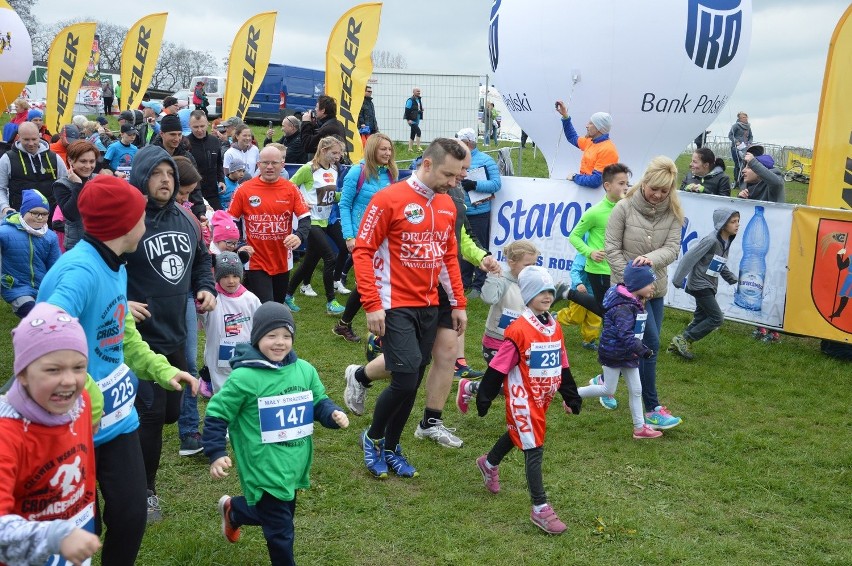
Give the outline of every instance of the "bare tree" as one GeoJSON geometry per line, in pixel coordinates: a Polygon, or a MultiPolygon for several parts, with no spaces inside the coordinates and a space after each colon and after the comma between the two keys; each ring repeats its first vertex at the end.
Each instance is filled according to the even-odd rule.
{"type": "Polygon", "coordinates": [[[189,49],[181,45],[177,45],[171,42],[164,42],[152,80],[151,87],[164,90],[177,90],[184,87],[191,87],[190,82],[193,76],[215,73],[217,68],[216,61],[210,53],[189,49]]]}
{"type": "Polygon", "coordinates": [[[377,68],[404,69],[408,67],[407,62],[404,56],[398,53],[394,53],[384,50],[374,50],[371,55],[373,66],[377,68]]]}
{"type": "Polygon", "coordinates": [[[32,13],[38,0],[8,0],[9,4],[22,20],[31,37],[38,32],[39,25],[39,21],[32,13]]]}

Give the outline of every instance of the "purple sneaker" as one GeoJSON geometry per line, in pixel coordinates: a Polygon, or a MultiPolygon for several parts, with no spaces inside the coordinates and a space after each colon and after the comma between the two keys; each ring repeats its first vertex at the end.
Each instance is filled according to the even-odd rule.
{"type": "Polygon", "coordinates": [[[499,465],[489,469],[487,462],[487,454],[484,454],[475,461],[483,477],[485,487],[487,488],[489,492],[496,494],[500,492],[499,475],[499,465]]]}

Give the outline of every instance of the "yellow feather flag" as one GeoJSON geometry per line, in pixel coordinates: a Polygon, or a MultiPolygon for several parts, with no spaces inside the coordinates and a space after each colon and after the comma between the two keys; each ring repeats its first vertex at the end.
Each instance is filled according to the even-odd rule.
{"type": "Polygon", "coordinates": [[[839,21],[832,36],[828,53],[815,138],[811,176],[807,204],[813,206],[852,209],[852,106],[849,101],[849,94],[852,89],[852,12],[851,4],[839,21]]]}
{"type": "Polygon", "coordinates": [[[223,118],[237,116],[243,120],[252,100],[259,89],[267,71],[270,59],[277,12],[265,12],[251,17],[240,29],[235,38],[230,51],[222,113],[223,118]]]}
{"type": "Polygon", "coordinates": [[[76,98],[90,59],[97,23],[88,22],[71,25],[61,30],[52,43],[47,57],[47,93],[44,120],[45,127],[52,132],[58,133],[61,127],[71,123],[76,98]]]}
{"type": "Polygon", "coordinates": [[[138,108],[143,96],[150,85],[160,52],[167,19],[168,13],[156,13],[144,17],[137,21],[129,30],[122,49],[121,66],[121,82],[122,88],[119,111],[138,108]]]}
{"type": "Polygon", "coordinates": [[[356,6],[345,13],[334,26],[328,41],[326,60],[326,94],[336,99],[338,103],[338,117],[346,131],[346,149],[352,163],[357,163],[363,156],[363,149],[360,139],[357,120],[364,98],[365,88],[373,70],[371,55],[376,43],[380,24],[381,3],[369,3],[356,6]]]}

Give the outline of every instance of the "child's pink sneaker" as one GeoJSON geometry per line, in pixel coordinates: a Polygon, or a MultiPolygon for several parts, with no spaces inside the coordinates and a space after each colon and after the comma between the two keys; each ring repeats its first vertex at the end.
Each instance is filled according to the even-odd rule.
{"type": "Polygon", "coordinates": [[[487,462],[487,453],[478,458],[476,463],[483,477],[484,483],[489,492],[496,494],[500,492],[499,475],[498,465],[492,468],[489,468],[487,462]]]}
{"type": "Polygon", "coordinates": [[[633,439],[649,439],[661,437],[663,433],[661,431],[653,429],[647,425],[643,425],[642,428],[633,430],[633,439]]]}
{"type": "Polygon", "coordinates": [[[213,394],[210,382],[201,379],[199,386],[199,394],[205,398],[210,399],[213,394]]]}
{"type": "Polygon", "coordinates": [[[535,511],[534,506],[531,512],[531,521],[545,532],[549,534],[561,534],[567,529],[566,525],[561,521],[553,510],[548,504],[539,511],[535,511]]]}

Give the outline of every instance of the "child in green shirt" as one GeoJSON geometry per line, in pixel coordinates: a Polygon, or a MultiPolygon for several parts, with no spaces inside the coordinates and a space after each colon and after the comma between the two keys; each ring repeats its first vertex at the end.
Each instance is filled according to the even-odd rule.
{"type": "Polygon", "coordinates": [[[309,473],[313,456],[313,422],[318,421],[327,428],[347,428],[349,423],[346,414],[329,399],[314,367],[296,356],[292,349],[295,333],[295,325],[290,309],[280,303],[266,302],[255,311],[249,344],[238,344],[230,363],[233,370],[228,380],[208,404],[203,435],[204,450],[211,462],[210,473],[213,478],[225,478],[232,462],[226,451],[226,435],[229,431],[235,455],[240,464],[238,473],[244,496],[223,496],[217,504],[222,518],[222,533],[230,543],[240,539],[240,525],[258,525],[262,527],[272,564],[295,564],[293,551],[296,490],[309,488],[309,473]]]}

